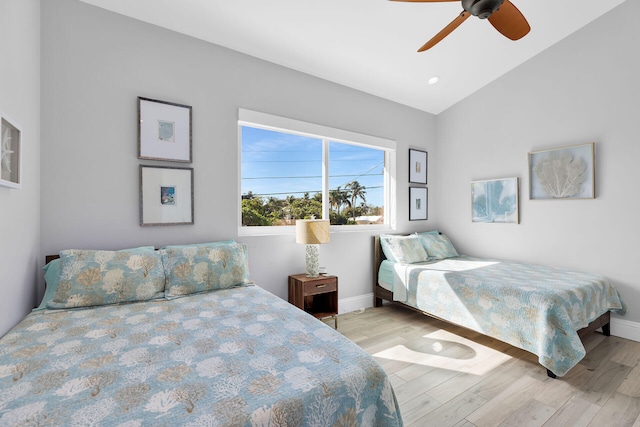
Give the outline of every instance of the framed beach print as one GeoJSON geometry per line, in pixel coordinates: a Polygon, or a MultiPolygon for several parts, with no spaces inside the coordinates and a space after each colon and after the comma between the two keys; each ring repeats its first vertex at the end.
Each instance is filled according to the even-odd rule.
{"type": "Polygon", "coordinates": [[[409,190],[409,221],[418,220],[428,220],[428,192],[427,188],[421,187],[410,187],[409,190]]]}
{"type": "Polygon", "coordinates": [[[0,185],[12,188],[21,188],[21,150],[21,132],[20,127],[6,116],[0,113],[0,152],[1,156],[0,163],[0,185]]]}
{"type": "Polygon", "coordinates": [[[595,170],[594,143],[585,144],[534,152],[530,152],[528,156],[529,164],[529,199],[595,199],[595,170]]]}
{"type": "Polygon", "coordinates": [[[159,160],[192,163],[192,106],[138,97],[138,157],[142,159],[159,160]]]}
{"type": "Polygon", "coordinates": [[[165,225],[194,224],[193,169],[187,168],[140,165],[140,226],[165,225]]]}
{"type": "Polygon", "coordinates": [[[519,201],[519,178],[510,178],[475,181],[471,182],[472,222],[499,223],[519,223],[519,213],[518,209],[519,201]]]}
{"type": "Polygon", "coordinates": [[[427,152],[413,149],[409,149],[409,183],[416,183],[427,184],[427,164],[428,154],[427,152]]]}

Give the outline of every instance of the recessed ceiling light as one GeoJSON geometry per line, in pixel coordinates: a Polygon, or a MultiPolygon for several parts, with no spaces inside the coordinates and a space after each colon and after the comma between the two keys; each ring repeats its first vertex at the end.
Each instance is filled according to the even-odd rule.
{"type": "Polygon", "coordinates": [[[439,81],[439,77],[437,76],[433,76],[428,80],[428,84],[431,85],[435,84],[439,81]]]}

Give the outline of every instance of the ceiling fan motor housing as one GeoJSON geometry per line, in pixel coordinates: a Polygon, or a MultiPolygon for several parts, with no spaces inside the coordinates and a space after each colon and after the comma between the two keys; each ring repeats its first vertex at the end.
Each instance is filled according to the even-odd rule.
{"type": "Polygon", "coordinates": [[[468,12],[472,15],[476,16],[481,19],[485,19],[489,17],[493,13],[500,8],[504,1],[505,0],[462,0],[462,6],[464,10],[468,12]]]}

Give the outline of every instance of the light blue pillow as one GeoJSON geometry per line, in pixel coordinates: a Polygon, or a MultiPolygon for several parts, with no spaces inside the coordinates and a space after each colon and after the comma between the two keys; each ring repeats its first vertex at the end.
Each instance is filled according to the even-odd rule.
{"type": "MultiPolygon", "coordinates": [[[[47,304],[53,297],[58,287],[60,276],[60,257],[51,261],[44,266],[43,270],[45,273],[44,277],[46,285],[45,288],[45,293],[39,306],[31,311],[40,311],[47,308],[47,304]]],[[[129,249],[131,251],[153,251],[156,249],[152,246],[146,246],[129,249]]]]}
{"type": "Polygon", "coordinates": [[[60,271],[59,282],[52,299],[46,303],[46,308],[65,308],[86,307],[156,299],[163,297],[165,278],[160,254],[152,250],[143,250],[135,249],[116,251],[79,250],[65,250],[60,252],[60,271]]]}
{"type": "Polygon", "coordinates": [[[234,240],[227,240],[223,241],[218,241],[203,243],[199,243],[179,245],[170,245],[162,247],[161,249],[179,249],[188,247],[201,246],[212,247],[231,244],[235,244],[237,242],[234,240]]]}
{"type": "Polygon", "coordinates": [[[391,261],[403,264],[408,264],[427,261],[429,257],[423,246],[421,238],[414,234],[406,236],[392,235],[380,235],[381,246],[386,258],[391,261]]]}
{"type": "Polygon", "coordinates": [[[380,234],[379,237],[380,245],[383,253],[386,259],[393,262],[397,262],[392,249],[390,242],[396,236],[380,234]]]}
{"type": "Polygon", "coordinates": [[[251,283],[249,279],[248,258],[248,250],[246,244],[232,243],[211,245],[174,247],[161,250],[166,279],[165,298],[171,298],[196,293],[239,286],[251,283]]]}
{"type": "Polygon", "coordinates": [[[447,236],[443,234],[431,234],[423,233],[419,235],[426,251],[431,259],[442,259],[460,256],[447,236]]]}
{"type": "Polygon", "coordinates": [[[434,235],[438,235],[440,234],[438,230],[430,230],[432,231],[420,232],[414,233],[419,236],[427,234],[434,235]]]}
{"type": "Polygon", "coordinates": [[[45,283],[46,283],[45,293],[41,302],[39,306],[31,311],[40,311],[46,309],[47,304],[53,297],[58,286],[60,275],[60,258],[52,260],[43,267],[45,283]]]}

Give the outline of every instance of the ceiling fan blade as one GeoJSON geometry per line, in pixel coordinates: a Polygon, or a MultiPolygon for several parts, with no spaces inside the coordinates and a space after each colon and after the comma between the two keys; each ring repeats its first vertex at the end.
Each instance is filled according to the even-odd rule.
{"type": "Polygon", "coordinates": [[[417,52],[422,52],[429,49],[435,45],[443,39],[454,30],[467,19],[470,15],[468,12],[464,11],[457,17],[430,40],[421,47],[417,52]]]}
{"type": "Polygon", "coordinates": [[[517,40],[523,37],[530,31],[530,27],[527,21],[521,12],[509,0],[505,0],[498,10],[491,14],[488,19],[493,26],[502,34],[506,37],[512,40],[517,40]]]}

